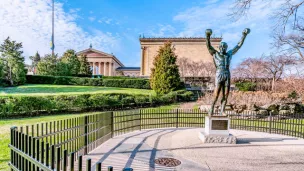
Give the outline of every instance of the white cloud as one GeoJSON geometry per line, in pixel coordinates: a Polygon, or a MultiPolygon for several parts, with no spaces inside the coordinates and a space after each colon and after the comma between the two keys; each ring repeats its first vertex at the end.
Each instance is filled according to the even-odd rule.
{"type": "Polygon", "coordinates": [[[113,25],[119,25],[119,22],[118,21],[114,22],[113,19],[105,17],[102,18],[97,21],[100,23],[108,24],[109,26],[110,24],[113,25]]]}
{"type": "Polygon", "coordinates": [[[157,37],[168,37],[177,35],[175,33],[175,28],[172,26],[168,24],[166,25],[161,24],[157,24],[157,26],[153,28],[152,29],[147,31],[148,35],[148,36],[157,37]]]}
{"type": "Polygon", "coordinates": [[[234,1],[234,0],[223,1],[216,3],[216,0],[211,0],[208,4],[203,7],[193,7],[182,12],[175,16],[173,20],[184,24],[184,30],[179,33],[180,36],[204,36],[205,29],[209,28],[213,28],[215,36],[220,36],[221,34],[230,38],[235,39],[240,36],[235,36],[236,33],[241,34],[242,29],[249,27],[253,29],[257,32],[269,29],[271,22],[269,18],[274,10],[276,10],[282,2],[282,0],[274,1],[271,3],[267,3],[263,0],[258,0],[253,3],[247,17],[243,17],[242,19],[236,22],[232,22],[227,15],[230,11],[230,8],[234,1]]]}
{"type": "Polygon", "coordinates": [[[94,17],[90,17],[88,18],[91,22],[95,21],[96,18],[94,17]]]}
{"type": "Polygon", "coordinates": [[[207,0],[202,3],[206,4],[213,4],[218,2],[220,0],[207,0]]]}
{"type": "MultiPolygon", "coordinates": [[[[24,56],[34,55],[37,50],[42,55],[51,52],[50,48],[51,32],[51,0],[0,0],[0,41],[4,40],[5,38],[9,36],[13,39],[23,43],[24,56]]],[[[76,22],[75,10],[72,10],[72,14],[65,12],[62,3],[55,3],[55,52],[61,54],[66,50],[70,48],[75,49],[76,51],[88,48],[91,42],[95,48],[106,51],[110,51],[119,44],[120,41],[119,36],[101,32],[90,34],[82,29],[76,22]]],[[[26,63],[29,63],[28,59],[26,63]]]]}

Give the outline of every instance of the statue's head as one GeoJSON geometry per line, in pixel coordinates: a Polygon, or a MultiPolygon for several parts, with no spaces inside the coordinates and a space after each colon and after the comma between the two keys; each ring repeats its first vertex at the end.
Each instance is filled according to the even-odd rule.
{"type": "Polygon", "coordinates": [[[228,46],[226,42],[221,42],[219,46],[219,48],[220,52],[224,53],[228,52],[227,51],[228,46]]]}

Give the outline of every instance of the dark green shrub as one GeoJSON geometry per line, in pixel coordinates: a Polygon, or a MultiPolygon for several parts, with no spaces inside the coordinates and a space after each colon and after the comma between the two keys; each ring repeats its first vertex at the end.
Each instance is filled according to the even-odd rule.
{"type": "Polygon", "coordinates": [[[288,96],[289,98],[296,99],[298,96],[298,94],[295,90],[291,92],[288,96]]]}
{"type": "Polygon", "coordinates": [[[131,106],[151,106],[169,104],[183,101],[187,101],[192,98],[192,93],[187,91],[179,91],[175,92],[172,92],[168,94],[160,96],[150,95],[136,95],[120,93],[104,93],[92,94],[70,95],[43,96],[16,96],[0,97],[0,118],[18,116],[28,116],[37,115],[43,113],[53,113],[73,111],[79,111],[94,110],[103,109],[107,110],[120,109],[123,107],[131,106]]]}
{"type": "Polygon", "coordinates": [[[144,79],[142,78],[133,77],[121,76],[102,76],[103,79],[144,79]]]}
{"type": "Polygon", "coordinates": [[[115,87],[128,88],[147,89],[151,89],[149,80],[147,79],[136,78],[120,77],[115,78],[115,77],[94,78],[81,77],[61,76],[52,76],[32,75],[27,75],[27,83],[32,84],[46,84],[67,85],[73,85],[94,86],[98,86],[115,87]]]}
{"type": "Polygon", "coordinates": [[[132,96],[127,96],[123,98],[122,97],[121,104],[124,105],[131,105],[135,103],[134,97],[132,96]]]}
{"type": "Polygon", "coordinates": [[[0,87],[7,87],[11,84],[6,80],[4,79],[0,79],[0,87]]]}
{"type": "Polygon", "coordinates": [[[150,87],[150,83],[148,79],[103,79],[103,85],[107,87],[117,87],[128,88],[145,89],[151,89],[150,87]]]}
{"type": "Polygon", "coordinates": [[[26,76],[27,80],[27,83],[32,84],[47,84],[66,85],[75,85],[92,86],[102,86],[102,79],[100,78],[94,78],[80,77],[62,76],[51,76],[33,75],[28,75],[26,76]]]}
{"type": "Polygon", "coordinates": [[[234,85],[239,89],[237,90],[244,91],[255,91],[257,86],[257,84],[252,82],[246,81],[244,82],[238,82],[234,85]]]}

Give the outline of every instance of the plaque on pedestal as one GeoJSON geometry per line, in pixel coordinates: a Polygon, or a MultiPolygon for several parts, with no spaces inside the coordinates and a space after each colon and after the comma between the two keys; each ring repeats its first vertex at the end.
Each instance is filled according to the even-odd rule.
{"type": "Polygon", "coordinates": [[[204,132],[200,132],[199,134],[199,138],[205,143],[223,143],[236,144],[236,137],[230,134],[229,133],[230,125],[230,121],[229,117],[225,116],[206,116],[205,121],[205,128],[204,132]]]}

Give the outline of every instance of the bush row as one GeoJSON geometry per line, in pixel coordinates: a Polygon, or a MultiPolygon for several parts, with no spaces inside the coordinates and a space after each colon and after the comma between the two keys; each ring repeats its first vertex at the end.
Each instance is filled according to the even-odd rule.
{"type": "Polygon", "coordinates": [[[176,91],[162,96],[148,95],[137,95],[117,93],[99,94],[66,95],[46,96],[20,96],[0,97],[0,117],[3,118],[18,116],[30,116],[37,115],[45,113],[54,113],[76,111],[101,110],[109,110],[124,109],[127,107],[144,107],[162,105],[176,103],[174,102],[190,101],[193,95],[193,93],[183,90],[181,91],[176,91]]]}
{"type": "Polygon", "coordinates": [[[32,75],[28,75],[26,76],[27,82],[25,83],[34,84],[47,84],[66,85],[77,85],[94,86],[102,86],[102,79],[94,78],[79,77],[63,76],[48,76],[32,75]]]}
{"type": "Polygon", "coordinates": [[[80,77],[62,76],[51,76],[31,75],[26,75],[27,83],[32,84],[46,84],[67,85],[74,85],[95,86],[99,86],[116,87],[131,88],[146,89],[150,89],[150,83],[148,79],[132,78],[120,77],[114,78],[116,77],[93,78],[80,77]]]}
{"type": "Polygon", "coordinates": [[[103,85],[107,87],[119,87],[128,88],[145,89],[151,89],[150,85],[150,81],[147,79],[104,79],[103,81],[103,85]]]}
{"type": "Polygon", "coordinates": [[[245,82],[239,82],[235,83],[236,88],[238,88],[238,90],[243,91],[255,91],[257,86],[257,84],[253,82],[247,81],[243,81],[245,82]]]}
{"type": "Polygon", "coordinates": [[[7,80],[3,79],[0,78],[0,87],[5,87],[9,86],[9,82],[7,80]]]}

